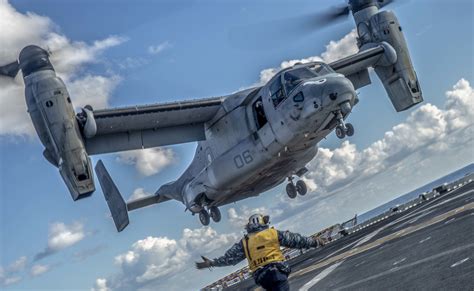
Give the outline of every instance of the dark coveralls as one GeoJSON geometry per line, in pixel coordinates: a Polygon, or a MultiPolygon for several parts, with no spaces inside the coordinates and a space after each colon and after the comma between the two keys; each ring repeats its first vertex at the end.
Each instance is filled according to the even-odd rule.
{"type": "MultiPolygon", "coordinates": [[[[256,270],[253,274],[254,279],[256,284],[261,286],[267,290],[289,290],[289,285],[287,279],[291,271],[290,267],[287,262],[283,261],[268,264],[256,270]]],[[[305,237],[299,234],[286,231],[278,231],[277,229],[279,243],[282,247],[295,248],[299,249],[316,247],[320,246],[317,240],[310,237],[305,237]]],[[[231,247],[223,256],[216,258],[212,261],[213,267],[235,265],[245,259],[246,257],[243,245],[243,239],[242,239],[231,247]]],[[[266,227],[255,232],[264,230],[269,227],[266,227]]]]}

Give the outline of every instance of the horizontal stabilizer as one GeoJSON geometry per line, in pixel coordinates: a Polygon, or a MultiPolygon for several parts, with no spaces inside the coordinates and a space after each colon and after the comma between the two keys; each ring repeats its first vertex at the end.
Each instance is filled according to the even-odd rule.
{"type": "Polygon", "coordinates": [[[119,191],[110,176],[101,160],[99,160],[95,167],[96,173],[104,195],[113,218],[116,227],[118,232],[121,232],[129,223],[129,219],[127,210],[127,206],[119,191]]]}
{"type": "Polygon", "coordinates": [[[169,198],[166,198],[160,195],[155,195],[146,197],[134,200],[127,203],[127,207],[129,211],[155,204],[170,200],[169,198]]]}
{"type": "Polygon", "coordinates": [[[0,66],[0,76],[7,76],[13,78],[17,75],[20,68],[19,67],[18,61],[15,61],[11,63],[3,66],[0,66]]]}

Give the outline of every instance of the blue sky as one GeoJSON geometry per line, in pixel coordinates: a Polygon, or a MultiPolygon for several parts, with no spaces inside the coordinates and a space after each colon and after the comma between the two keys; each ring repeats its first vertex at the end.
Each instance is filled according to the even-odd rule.
{"type": "MultiPolygon", "coordinates": [[[[361,101],[348,119],[356,126],[356,135],[343,143],[332,134],[320,145],[323,149],[310,164],[307,179],[317,185],[314,192],[293,202],[286,199],[281,186],[258,197],[221,208],[223,221],[205,228],[177,202],[169,202],[131,213],[131,224],[123,233],[116,233],[100,188],[88,199],[73,203],[57,171],[42,156],[42,146],[32,131],[23,100],[21,76],[13,82],[0,79],[0,271],[0,287],[8,289],[88,289],[137,287],[184,289],[195,289],[235,269],[231,267],[213,271],[196,272],[192,267],[199,254],[217,257],[239,237],[243,219],[257,209],[269,213],[278,227],[309,233],[374,207],[392,198],[474,161],[473,123],[474,43],[473,3],[469,0],[447,1],[412,1],[392,6],[403,27],[425,98],[425,104],[402,113],[395,113],[378,80],[373,76],[373,85],[359,90],[361,101]],[[37,261],[35,256],[45,252],[49,255],[37,261]]],[[[224,95],[259,82],[262,70],[278,67],[284,61],[349,51],[354,40],[350,33],[354,23],[348,21],[305,35],[295,36],[294,41],[273,46],[276,35],[262,36],[262,45],[237,40],[229,36],[235,29],[325,9],[335,1],[228,1],[224,4],[218,1],[0,1],[0,59],[2,64],[13,60],[23,46],[32,43],[63,49],[63,53],[53,57],[53,63],[68,85],[74,104],[78,106],[88,102],[97,107],[153,103],[224,95]],[[333,49],[326,47],[330,41],[335,41],[333,49]]],[[[94,162],[102,157],[125,197],[131,196],[134,191],[152,193],[162,184],[175,179],[183,172],[194,154],[195,144],[191,143],[142,153],[114,154],[93,157],[94,162]]]]}

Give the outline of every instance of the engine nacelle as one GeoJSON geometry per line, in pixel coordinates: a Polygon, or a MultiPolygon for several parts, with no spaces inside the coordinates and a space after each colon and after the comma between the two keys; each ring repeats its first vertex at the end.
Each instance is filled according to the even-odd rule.
{"type": "Polygon", "coordinates": [[[393,105],[398,112],[405,110],[423,101],[421,88],[420,88],[417,76],[411,61],[407,44],[400,25],[397,18],[393,12],[389,11],[378,11],[377,5],[371,5],[367,7],[363,6],[354,11],[354,17],[356,24],[358,35],[358,46],[362,49],[373,44],[380,44],[387,43],[396,51],[396,58],[394,63],[385,62],[381,62],[374,67],[375,71],[382,82],[393,105]]]}
{"type": "Polygon", "coordinates": [[[59,168],[60,173],[70,192],[74,201],[90,195],[95,189],[91,162],[85,148],[84,143],[67,88],[62,80],[57,76],[49,60],[47,52],[37,46],[27,46],[20,54],[19,62],[22,70],[25,84],[25,96],[29,114],[39,137],[45,148],[44,155],[48,161],[59,168]]]}

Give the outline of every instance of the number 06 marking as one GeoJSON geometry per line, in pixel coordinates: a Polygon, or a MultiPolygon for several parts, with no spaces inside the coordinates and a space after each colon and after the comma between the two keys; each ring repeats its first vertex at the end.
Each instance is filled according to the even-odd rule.
{"type": "Polygon", "coordinates": [[[234,163],[237,168],[241,168],[246,164],[251,164],[249,163],[253,162],[253,158],[249,150],[247,150],[240,154],[235,156],[234,159],[234,163]]]}

